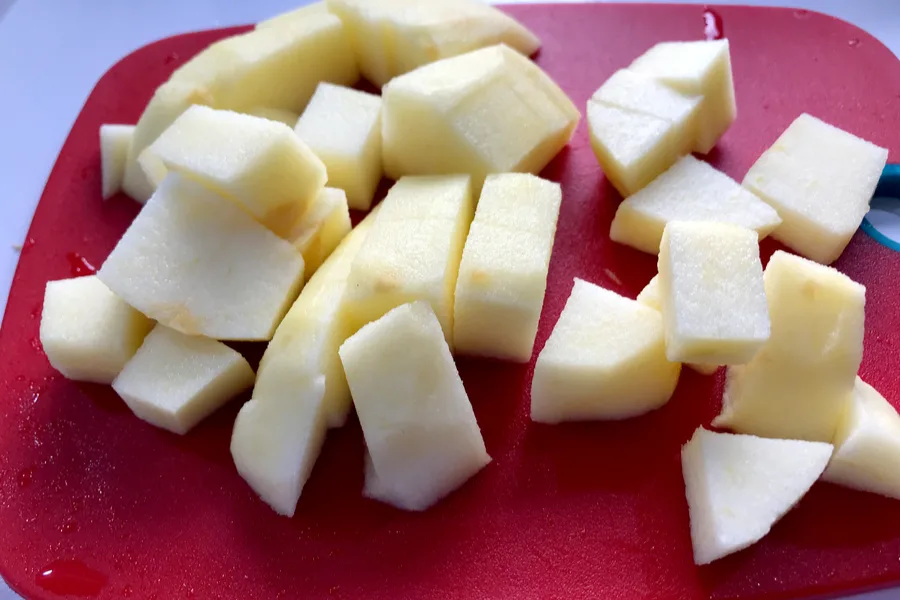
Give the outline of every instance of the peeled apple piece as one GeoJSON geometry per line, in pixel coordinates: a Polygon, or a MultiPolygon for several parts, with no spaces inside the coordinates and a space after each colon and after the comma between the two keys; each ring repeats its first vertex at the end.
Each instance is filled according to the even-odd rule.
{"type": "Polygon", "coordinates": [[[612,240],[651,254],[658,254],[663,232],[667,223],[674,221],[697,221],[729,223],[752,229],[763,239],[782,222],[775,210],[729,177],[705,162],[688,155],[683,157],[635,194],[625,198],[618,208],[610,229],[610,236],[612,240]]]}
{"type": "Polygon", "coordinates": [[[247,111],[246,114],[266,119],[283,123],[292,128],[295,126],[299,118],[299,114],[289,110],[264,107],[256,107],[247,111]]]}
{"type": "Polygon", "coordinates": [[[135,353],[146,335],[153,327],[152,321],[117,296],[95,275],[48,282],[45,289],[40,326],[40,339],[42,347],[51,365],[69,379],[107,384],[112,382],[135,353]]]}
{"type": "Polygon", "coordinates": [[[136,416],[149,423],[177,434],[184,434],[231,399],[252,386],[255,376],[248,362],[237,352],[221,342],[198,336],[188,336],[157,324],[111,385],[136,416]]]}
{"type": "Polygon", "coordinates": [[[351,223],[347,198],[343,190],[326,187],[322,189],[306,212],[291,229],[286,237],[303,255],[305,266],[305,276],[307,281],[335,249],[341,241],[351,230],[351,223]]]}
{"type": "Polygon", "coordinates": [[[718,140],[735,120],[737,113],[731,63],[729,43],[727,39],[702,41],[664,42],[657,44],[635,60],[627,69],[631,71],[649,76],[685,94],[703,97],[698,113],[696,139],[693,150],[705,155],[715,146],[718,140]]]}
{"type": "Polygon", "coordinates": [[[835,452],[823,476],[823,480],[855,489],[871,492],[900,500],[900,416],[895,408],[875,389],[857,376],[852,395],[841,418],[834,438],[835,452]]]}
{"type": "Polygon", "coordinates": [[[316,18],[323,14],[328,14],[328,10],[324,1],[318,1],[274,16],[257,23],[256,29],[263,29],[269,27],[289,26],[296,22],[316,18]]]}
{"type": "Polygon", "coordinates": [[[772,233],[773,237],[803,256],[823,264],[831,264],[841,255],[869,209],[869,203],[887,160],[889,151],[807,114],[802,114],[787,128],[771,147],[763,153],[746,174],[743,185],[773,207],[781,217],[783,223],[772,233]]]}
{"type": "Polygon", "coordinates": [[[435,62],[394,79],[383,88],[382,132],[384,168],[388,178],[397,179],[404,175],[448,174],[466,173],[471,175],[474,189],[478,193],[486,175],[493,173],[516,172],[539,173],[568,142],[580,118],[578,111],[562,90],[536,65],[524,56],[504,45],[498,45],[435,62]]]}
{"type": "Polygon", "coordinates": [[[326,0],[327,7],[343,20],[352,40],[362,73],[373,85],[382,86],[393,78],[426,64],[496,44],[503,43],[527,56],[533,54],[540,46],[540,41],[532,32],[502,11],[476,0],[361,0],[326,0]]]}
{"type": "Polygon", "coordinates": [[[105,201],[121,190],[129,148],[131,144],[135,127],[131,125],[121,125],[105,124],[100,127],[101,167],[102,181],[102,196],[105,201]]]}
{"type": "Polygon", "coordinates": [[[577,420],[600,419],[618,420],[633,417],[658,408],[668,402],[677,384],[681,365],[666,360],[663,321],[659,311],[582,280],[575,279],[572,291],[561,314],[536,362],[531,393],[531,419],[538,422],[553,423],[577,420]]]}
{"type": "Polygon", "coordinates": [[[722,413],[712,422],[714,426],[766,437],[831,442],[853,389],[862,358],[865,315],[865,288],[836,270],[782,251],[776,251],[770,259],[764,273],[765,289],[769,307],[771,334],[768,341],[749,364],[728,368],[724,392],[722,413]]]}
{"type": "Polygon", "coordinates": [[[327,178],[324,164],[290,128],[279,122],[230,111],[217,110],[204,106],[191,106],[141,154],[140,162],[152,180],[154,165],[163,164],[162,177],[168,170],[181,173],[235,202],[266,227],[282,237],[286,237],[294,223],[306,212],[324,186],[327,178]]]}
{"type": "Polygon", "coordinates": [[[303,259],[299,252],[288,242],[274,235],[235,204],[196,182],[173,173],[168,175],[152,198],[134,220],[98,272],[99,279],[124,300],[152,319],[188,335],[202,335],[215,339],[257,341],[269,339],[302,285],[303,259]]]}
{"type": "Polygon", "coordinates": [[[339,351],[364,436],[370,460],[364,493],[402,509],[417,511],[424,510],[460,486],[490,462],[473,410],[445,339],[440,323],[427,302],[418,301],[395,308],[376,321],[369,323],[346,341],[339,351]]]}
{"type": "Polygon", "coordinates": [[[748,547],[766,535],[774,524],[802,498],[823,472],[831,456],[833,447],[827,443],[782,439],[769,439],[753,436],[711,432],[701,428],[697,429],[691,439],[682,449],[682,467],[690,516],[691,537],[695,564],[703,565],[748,547]]]}

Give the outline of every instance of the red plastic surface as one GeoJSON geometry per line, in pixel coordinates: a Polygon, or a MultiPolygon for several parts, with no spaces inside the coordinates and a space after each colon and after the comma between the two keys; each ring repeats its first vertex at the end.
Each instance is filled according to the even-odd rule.
{"type": "MultiPolygon", "coordinates": [[[[139,208],[124,196],[101,202],[98,127],[102,122],[134,123],[156,85],[189,56],[230,30],[179,36],[141,49],[113,67],[98,84],[74,126],[48,182],[22,255],[0,336],[0,475],[0,572],[28,598],[52,598],[65,591],[108,598],[561,598],[782,598],[840,592],[900,582],[900,503],[821,483],[758,545],[705,568],[693,566],[679,458],[680,445],[718,412],[721,375],[706,378],[686,369],[673,400],[658,412],[624,422],[541,426],[529,422],[527,409],[531,366],[467,359],[457,361],[494,462],[457,492],[425,514],[407,514],[361,497],[364,449],[356,420],[330,434],[293,519],[279,517],[257,499],[235,471],[227,448],[237,402],[181,438],[139,422],[108,387],[68,382],[53,372],[40,349],[38,330],[44,282],[89,271],[83,264],[100,265],[139,208]]],[[[893,161],[900,157],[900,63],[876,40],[846,24],[806,11],[717,7],[731,45],[740,117],[709,160],[739,180],[753,161],[800,112],[806,111],[891,149],[893,161]]],[[[538,59],[581,108],[600,82],[658,40],[704,38],[703,7],[574,5],[517,7],[509,10],[540,34],[545,44],[538,59]]],[[[590,150],[583,122],[570,146],[543,173],[563,183],[564,198],[537,347],[541,349],[577,275],[633,297],[655,272],[655,258],[610,242],[607,232],[619,198],[605,181],[590,150]]],[[[900,257],[859,233],[837,266],[868,287],[866,351],[862,374],[896,404],[900,399],[895,333],[900,325],[900,257]]]]}

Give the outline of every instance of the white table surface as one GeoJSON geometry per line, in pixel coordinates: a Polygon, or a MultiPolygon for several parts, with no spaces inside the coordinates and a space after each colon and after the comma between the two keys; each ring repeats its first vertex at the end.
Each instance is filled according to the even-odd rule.
{"type": "MultiPolygon", "coordinates": [[[[304,3],[308,0],[79,0],[0,0],[0,87],[0,179],[3,191],[0,195],[0,312],[1,316],[19,255],[13,247],[22,243],[47,178],[68,132],[96,81],[117,59],[154,40],[183,32],[253,22],[304,3]]],[[[900,57],[900,0],[798,0],[794,2],[747,0],[715,0],[719,4],[789,5],[827,13],[853,23],[875,36],[900,57]]],[[[870,600],[900,599],[900,590],[889,590],[855,598],[870,600]]],[[[0,582],[0,600],[18,598],[0,582]]],[[[533,0],[506,0],[511,3],[533,0]]]]}

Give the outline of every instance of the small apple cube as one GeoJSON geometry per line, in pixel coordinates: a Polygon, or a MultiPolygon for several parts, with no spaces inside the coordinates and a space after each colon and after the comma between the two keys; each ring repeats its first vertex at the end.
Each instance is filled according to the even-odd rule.
{"type": "Polygon", "coordinates": [[[184,434],[231,399],[252,386],[255,376],[249,364],[239,353],[220,342],[199,336],[188,336],[157,324],[144,340],[142,345],[112,383],[114,389],[137,417],[153,425],[178,434],[184,434]]]}
{"type": "Polygon", "coordinates": [[[658,311],[582,280],[575,279],[574,286],[560,317],[536,362],[531,393],[531,417],[533,421],[548,423],[593,419],[624,419],[642,414],[663,406],[670,398],[677,384],[681,366],[666,359],[662,317],[658,311]]]}
{"type": "Polygon", "coordinates": [[[261,118],[197,105],[187,109],[141,156],[141,164],[161,162],[167,170],[184,174],[237,203],[261,223],[280,236],[290,234],[290,227],[304,214],[323,187],[327,179],[325,165],[286,125],[261,118]]]}
{"type": "Polygon", "coordinates": [[[296,123],[295,132],[323,162],[327,170],[329,185],[345,190],[350,208],[361,210],[369,210],[382,175],[381,129],[381,98],[375,95],[326,83],[320,83],[304,113],[296,123]]]}
{"type": "Polygon", "coordinates": [[[269,339],[302,285],[303,258],[293,245],[273,234],[236,205],[203,186],[176,173],[168,176],[122,237],[98,273],[100,280],[123,299],[152,319],[188,335],[202,335],[215,339],[257,341],[269,339]]]}
{"type": "Polygon", "coordinates": [[[737,114],[728,39],[707,41],[665,42],[657,44],[639,57],[628,67],[631,71],[649,76],[683,93],[703,98],[698,113],[696,139],[693,150],[706,155],[735,119],[737,114]]]}
{"type": "Polygon", "coordinates": [[[507,45],[527,56],[533,54],[540,46],[540,41],[533,33],[504,12],[476,0],[431,0],[424,2],[417,0],[326,0],[327,7],[342,19],[348,29],[363,75],[376,86],[382,86],[395,77],[429,63],[500,43],[507,45]]]}
{"type": "Polygon", "coordinates": [[[343,190],[326,187],[318,195],[307,211],[298,221],[286,237],[301,253],[304,259],[306,280],[310,278],[350,231],[351,227],[347,198],[343,190]]]}
{"type": "Polygon", "coordinates": [[[772,147],[765,151],[747,173],[742,184],[773,207],[784,221],[773,233],[773,237],[804,256],[823,264],[830,264],[839,257],[869,210],[869,203],[887,160],[888,151],[807,114],[802,114],[785,130],[772,147]]]}
{"type": "Polygon", "coordinates": [[[764,274],[771,326],[771,338],[749,364],[729,369],[723,396],[723,410],[712,424],[739,432],[768,437],[831,442],[853,388],[862,357],[865,313],[865,288],[833,269],[779,250],[770,259],[764,274]]]}
{"type": "Polygon", "coordinates": [[[840,421],[834,438],[835,452],[823,476],[823,480],[855,489],[871,492],[900,500],[900,416],[895,408],[875,389],[857,376],[852,396],[840,421]]]}
{"type": "MultiPolygon", "coordinates": [[[[662,311],[661,304],[662,300],[660,294],[659,279],[658,275],[653,277],[637,296],[636,301],[657,311],[662,311]]],[[[685,365],[703,375],[709,375],[716,372],[719,366],[714,364],[688,363],[685,365]]]]}
{"type": "Polygon", "coordinates": [[[659,280],[662,314],[665,327],[666,355],[672,361],[711,364],[743,364],[749,362],[770,336],[770,323],[757,235],[753,230],[722,223],[672,221],[665,228],[659,254],[659,280]]]}
{"type": "Polygon", "coordinates": [[[488,175],[464,247],[456,287],[454,306],[454,347],[457,352],[527,362],[531,357],[544,299],[549,265],[562,193],[559,185],[528,174],[488,175]],[[533,229],[516,228],[517,221],[526,220],[517,215],[520,211],[526,215],[546,215],[547,223],[534,223],[533,229]]]}
{"type": "Polygon", "coordinates": [[[634,194],[667,169],[680,157],[690,152],[696,127],[695,123],[701,101],[701,97],[684,95],[651,78],[620,69],[595,92],[587,104],[587,114],[592,148],[608,180],[624,196],[634,194]]]}
{"type": "Polygon", "coordinates": [[[117,296],[94,275],[50,282],[46,284],[40,327],[40,341],[51,365],[69,379],[107,384],[111,383],[134,354],[153,325],[152,321],[117,296]]]}
{"type": "Polygon", "coordinates": [[[578,111],[562,90],[536,65],[524,56],[504,45],[498,45],[433,63],[391,80],[383,89],[382,127],[384,168],[388,178],[397,179],[404,175],[469,173],[477,194],[487,174],[509,172],[539,173],[568,142],[580,118],[578,111]]]}
{"type": "Polygon", "coordinates": [[[420,301],[398,307],[361,329],[341,346],[339,353],[345,371],[372,465],[364,491],[369,496],[406,510],[422,511],[459,487],[490,461],[474,413],[444,337],[441,325],[428,303],[420,301]]]}
{"type": "Polygon", "coordinates": [[[269,27],[275,27],[292,25],[294,22],[308,20],[318,18],[324,14],[328,14],[328,10],[324,1],[317,1],[277,15],[268,19],[261,21],[256,24],[256,29],[263,29],[269,27]]]}
{"type": "Polygon", "coordinates": [[[290,110],[267,107],[255,107],[245,112],[246,114],[274,121],[283,123],[293,129],[299,120],[299,114],[290,110]]]}
{"type": "Polygon", "coordinates": [[[610,236],[612,240],[651,254],[658,254],[663,232],[668,222],[675,221],[706,221],[728,223],[755,230],[761,240],[781,223],[781,219],[774,209],[731,179],[705,162],[688,155],[682,158],[638,192],[628,197],[619,205],[610,229],[610,236]]]}
{"type": "Polygon", "coordinates": [[[823,472],[831,456],[833,447],[827,443],[782,439],[768,439],[754,436],[712,432],[701,428],[696,430],[691,439],[682,449],[682,467],[690,516],[690,527],[695,565],[704,565],[750,546],[765,536],[779,519],[798,503],[823,472]]]}
{"type": "Polygon", "coordinates": [[[100,127],[101,169],[102,179],[102,196],[105,201],[121,190],[129,150],[133,137],[135,126],[129,125],[119,125],[105,124],[100,127]]]}
{"type": "Polygon", "coordinates": [[[454,294],[465,239],[474,211],[469,177],[456,175],[400,179],[382,203],[382,208],[352,265],[343,307],[352,332],[379,318],[395,307],[418,300],[428,301],[437,315],[449,344],[452,340],[453,329],[454,294]],[[430,203],[438,204],[438,210],[430,217],[417,217],[415,212],[423,210],[430,203]],[[411,202],[412,196],[406,192],[408,187],[418,193],[418,202],[411,202]],[[408,211],[400,210],[408,206],[408,211]]]}
{"type": "Polygon", "coordinates": [[[313,375],[295,369],[282,368],[264,381],[260,376],[254,389],[253,398],[242,406],[235,421],[229,450],[239,474],[261,498],[278,514],[290,517],[294,514],[298,500],[321,450],[327,431],[324,408],[325,376],[313,375]]]}

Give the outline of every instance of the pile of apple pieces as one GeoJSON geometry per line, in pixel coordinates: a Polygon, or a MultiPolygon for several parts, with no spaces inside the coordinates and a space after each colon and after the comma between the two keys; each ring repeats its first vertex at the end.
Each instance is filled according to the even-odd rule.
{"type": "Polygon", "coordinates": [[[463,483],[490,460],[450,351],[527,362],[532,356],[562,195],[560,186],[527,173],[540,171],[568,142],[581,115],[550,78],[521,53],[537,49],[537,38],[505,14],[470,0],[407,1],[331,0],[262,22],[254,31],[213,44],[175,72],[156,92],[136,126],[108,125],[101,128],[104,198],[122,189],[145,205],[96,276],[51,282],[46,291],[40,338],[52,365],[72,379],[110,383],[140,419],[183,434],[230,399],[253,386],[252,398],[239,411],[230,446],[239,473],[279,514],[292,515],[329,428],[343,425],[353,404],[363,427],[368,451],[365,494],[405,509],[423,510],[463,483]],[[351,231],[349,208],[369,210],[383,173],[397,180],[384,201],[351,231]],[[269,342],[255,376],[247,361],[222,341],[269,342]],[[385,83],[381,97],[348,88],[361,72],[374,83],[385,83]]]}

